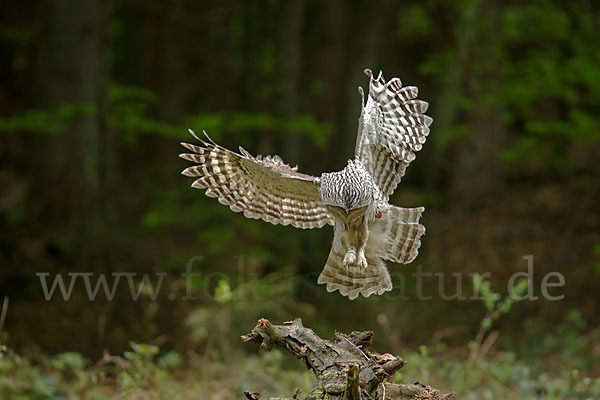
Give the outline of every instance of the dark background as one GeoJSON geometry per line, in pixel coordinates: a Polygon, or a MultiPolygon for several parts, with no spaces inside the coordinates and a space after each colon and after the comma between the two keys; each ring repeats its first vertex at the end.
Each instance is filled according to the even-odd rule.
{"type": "Polygon", "coordinates": [[[128,349],[130,341],[154,343],[183,354],[192,349],[200,358],[212,351],[225,358],[250,349],[238,343],[238,336],[250,330],[260,316],[279,322],[297,317],[328,338],[334,331],[374,329],[380,352],[439,341],[461,347],[475,336],[485,309],[480,301],[445,301],[438,293],[438,277],[424,277],[424,291],[432,300],[417,300],[414,272],[419,264],[425,273],[442,273],[446,294],[456,293],[457,272],[465,294],[472,293],[470,273],[491,271],[490,285],[504,296],[510,275],[527,269],[523,256],[534,255],[533,287],[540,300],[520,302],[494,325],[502,332],[494,346],[539,360],[531,351],[547,337],[560,337],[555,328],[578,322],[581,336],[597,330],[600,301],[600,5],[594,1],[290,1],[27,0],[0,2],[0,294],[10,297],[4,343],[19,352],[52,355],[72,350],[94,361],[106,350],[116,354],[128,349]],[[397,288],[387,296],[350,301],[315,284],[331,245],[332,229],[302,231],[247,219],[190,187],[191,180],[179,174],[189,163],[179,159],[180,141],[193,141],[186,128],[208,132],[218,143],[235,150],[240,144],[254,154],[278,154],[301,171],[312,174],[341,169],[353,155],[360,104],[357,86],[369,87],[363,69],[383,70],[385,78],[400,77],[406,85],[416,85],[434,120],[428,140],[390,201],[398,206],[425,206],[424,223],[427,229],[418,259],[410,266],[389,265],[397,288]],[[156,301],[146,293],[135,302],[123,280],[111,302],[101,293],[89,302],[82,281],[76,283],[70,300],[44,300],[38,272],[67,276],[68,272],[166,274],[156,301]],[[566,296],[560,302],[541,298],[540,285],[545,274],[555,271],[565,276],[565,287],[549,289],[551,294],[566,296]],[[194,255],[204,257],[193,268],[202,275],[191,280],[195,301],[182,300],[188,287],[181,275],[194,255]],[[409,301],[400,299],[402,272],[409,301]]]}

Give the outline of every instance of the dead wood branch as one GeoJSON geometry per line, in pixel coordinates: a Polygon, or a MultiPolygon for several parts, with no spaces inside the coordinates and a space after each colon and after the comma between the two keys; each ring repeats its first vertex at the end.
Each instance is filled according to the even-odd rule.
{"type": "MultiPolygon", "coordinates": [[[[445,394],[422,383],[408,384],[397,384],[393,382],[393,375],[406,364],[403,358],[389,354],[379,354],[365,350],[371,345],[373,332],[353,332],[348,335],[336,333],[334,342],[322,339],[310,329],[303,326],[300,318],[277,326],[264,318],[259,320],[256,326],[249,334],[242,336],[242,341],[259,343],[262,349],[270,350],[275,346],[284,349],[305,362],[306,366],[313,371],[317,379],[317,385],[304,400],[321,400],[325,398],[333,400],[363,400],[372,399],[395,400],[456,400],[455,392],[445,394]]],[[[293,397],[264,399],[257,392],[246,392],[246,398],[253,400],[289,400],[297,398],[297,392],[293,397]]]]}

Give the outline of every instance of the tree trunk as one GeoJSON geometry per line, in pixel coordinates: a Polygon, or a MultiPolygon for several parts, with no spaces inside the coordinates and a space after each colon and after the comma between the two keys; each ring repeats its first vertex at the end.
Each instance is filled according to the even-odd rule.
{"type": "Polygon", "coordinates": [[[502,46],[501,39],[489,31],[502,31],[502,21],[499,1],[490,1],[480,5],[475,14],[476,20],[487,21],[487,25],[481,22],[474,23],[478,34],[472,40],[472,63],[465,71],[465,85],[466,93],[473,105],[473,110],[470,114],[467,123],[468,135],[457,142],[459,156],[454,164],[452,183],[452,190],[454,197],[468,204],[477,198],[497,192],[503,185],[503,168],[498,149],[504,149],[505,133],[503,120],[504,110],[499,101],[490,101],[493,93],[499,93],[502,89],[502,64],[500,59],[502,46]]]}
{"type": "MultiPolygon", "coordinates": [[[[276,98],[279,116],[285,118],[294,118],[299,112],[299,103],[300,98],[299,87],[302,62],[301,58],[302,50],[302,29],[304,20],[305,0],[293,0],[281,4],[279,28],[278,59],[278,84],[276,98]]],[[[284,137],[280,134],[281,144],[285,151],[284,159],[295,164],[301,162],[300,139],[296,131],[291,135],[284,137]]]]}
{"type": "Polygon", "coordinates": [[[42,174],[41,185],[36,189],[42,192],[37,198],[44,201],[39,210],[46,218],[74,223],[87,216],[87,212],[94,209],[100,185],[99,169],[101,149],[101,124],[98,110],[102,109],[106,82],[103,26],[104,4],[101,0],[44,1],[40,9],[44,23],[42,39],[39,46],[37,74],[41,105],[51,108],[69,107],[74,116],[60,138],[48,137],[43,154],[39,159],[38,171],[42,174]]]}

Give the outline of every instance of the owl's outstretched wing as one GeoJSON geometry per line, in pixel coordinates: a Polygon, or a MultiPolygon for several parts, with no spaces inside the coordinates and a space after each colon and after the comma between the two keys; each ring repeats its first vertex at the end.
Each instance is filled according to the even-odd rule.
{"type": "Polygon", "coordinates": [[[200,145],[180,143],[192,153],[180,154],[180,157],[198,164],[185,169],[181,174],[198,178],[192,183],[192,187],[206,189],[206,196],[216,197],[220,203],[227,205],[234,211],[243,213],[245,217],[265,220],[273,224],[291,225],[298,228],[313,228],[334,223],[322,203],[319,191],[319,178],[299,173],[293,168],[286,164],[277,156],[255,157],[240,147],[240,155],[216,144],[205,134],[207,141],[201,140],[190,130],[191,134],[200,141],[200,145]]]}
{"type": "Polygon", "coordinates": [[[432,118],[424,114],[429,103],[416,99],[419,90],[413,86],[403,87],[399,78],[394,78],[386,83],[380,71],[378,78],[374,78],[370,70],[364,70],[370,78],[370,84],[367,102],[363,106],[359,122],[359,129],[355,151],[356,155],[371,176],[379,192],[380,199],[386,201],[393,192],[402,178],[409,163],[416,158],[415,152],[420,151],[428,136],[432,118]]]}

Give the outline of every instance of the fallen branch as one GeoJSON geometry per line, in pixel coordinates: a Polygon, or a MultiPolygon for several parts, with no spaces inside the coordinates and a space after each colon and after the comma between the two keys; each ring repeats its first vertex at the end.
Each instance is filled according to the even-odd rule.
{"type": "MultiPolygon", "coordinates": [[[[377,354],[366,350],[372,343],[373,332],[353,332],[348,335],[337,333],[333,342],[319,338],[311,329],[303,326],[300,318],[277,326],[264,318],[259,320],[256,326],[249,334],[242,336],[242,341],[260,343],[261,349],[270,350],[275,346],[285,349],[297,358],[302,359],[309,369],[313,371],[317,379],[317,384],[304,400],[321,400],[325,398],[333,400],[361,400],[371,399],[394,400],[456,400],[455,392],[445,394],[419,382],[412,384],[393,384],[393,375],[407,363],[402,358],[388,354],[377,354]]],[[[246,397],[251,400],[288,400],[297,399],[297,391],[293,397],[264,399],[257,392],[245,392],[246,397]]]]}

